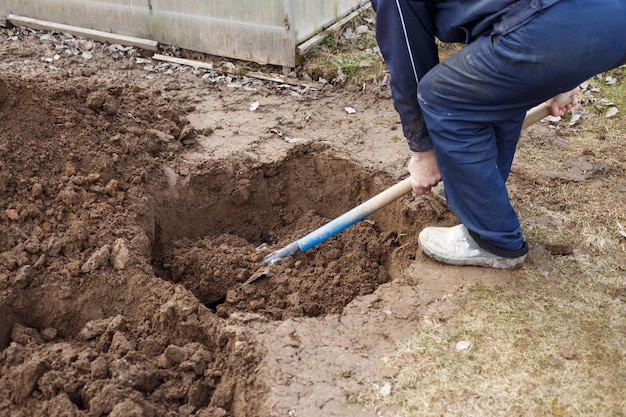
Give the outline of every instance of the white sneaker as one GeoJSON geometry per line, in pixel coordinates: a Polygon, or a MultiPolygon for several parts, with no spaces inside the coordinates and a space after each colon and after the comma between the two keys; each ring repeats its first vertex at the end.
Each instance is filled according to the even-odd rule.
{"type": "Polygon", "coordinates": [[[468,229],[461,224],[453,227],[426,227],[419,235],[418,242],[424,253],[438,261],[446,264],[480,266],[504,269],[511,269],[519,267],[525,260],[527,250],[519,250],[523,253],[521,256],[511,257],[500,256],[490,252],[480,247],[470,235],[468,229]]]}

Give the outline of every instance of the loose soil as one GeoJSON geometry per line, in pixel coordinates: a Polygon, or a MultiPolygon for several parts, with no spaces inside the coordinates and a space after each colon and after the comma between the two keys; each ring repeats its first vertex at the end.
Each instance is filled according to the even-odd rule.
{"type": "Polygon", "coordinates": [[[150,54],[130,48],[13,28],[0,31],[0,273],[0,414],[11,416],[390,416],[394,409],[365,407],[355,399],[392,378],[397,371],[383,366],[382,357],[411,335],[426,307],[438,309],[442,321],[456,308],[446,296],[472,280],[491,286],[512,278],[508,272],[444,267],[424,257],[417,248],[416,234],[426,223],[454,224],[456,218],[431,196],[403,198],[311,250],[286,259],[266,270],[258,262],[263,256],[290,243],[406,177],[407,149],[401,134],[387,85],[362,88],[283,85],[250,78],[200,71],[150,60],[150,54]],[[242,285],[258,272],[267,272],[254,282],[242,285]]]}

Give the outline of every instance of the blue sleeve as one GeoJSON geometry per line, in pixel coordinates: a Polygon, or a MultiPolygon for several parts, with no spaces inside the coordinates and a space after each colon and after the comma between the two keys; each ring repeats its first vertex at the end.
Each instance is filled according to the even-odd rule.
{"type": "Polygon", "coordinates": [[[406,0],[370,0],[376,13],[376,37],[381,52],[389,69],[391,77],[391,90],[395,108],[401,119],[404,134],[412,151],[426,151],[432,149],[432,143],[423,120],[417,97],[417,86],[422,76],[439,62],[437,47],[435,41],[435,28],[432,16],[432,5],[429,1],[406,0]]]}

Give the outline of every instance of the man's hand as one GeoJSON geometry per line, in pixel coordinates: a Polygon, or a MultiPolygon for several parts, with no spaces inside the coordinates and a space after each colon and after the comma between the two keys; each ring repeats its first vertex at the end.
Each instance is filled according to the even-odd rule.
{"type": "Polygon", "coordinates": [[[441,180],[441,176],[435,156],[434,150],[422,152],[411,152],[411,158],[408,164],[408,169],[411,176],[411,181],[413,192],[418,196],[423,194],[439,183],[441,180]]]}
{"type": "Polygon", "coordinates": [[[549,111],[550,115],[557,117],[561,117],[575,105],[578,103],[578,96],[580,92],[580,88],[576,86],[576,88],[568,92],[560,94],[550,99],[546,102],[549,106],[549,111]],[[569,100],[567,105],[560,107],[558,103],[562,102],[569,97],[571,97],[571,100],[569,100]]]}

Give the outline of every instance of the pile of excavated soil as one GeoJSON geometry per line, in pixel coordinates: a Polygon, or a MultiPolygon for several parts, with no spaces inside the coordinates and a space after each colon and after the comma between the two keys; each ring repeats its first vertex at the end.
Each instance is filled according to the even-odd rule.
{"type": "MultiPolygon", "coordinates": [[[[327,140],[293,141],[284,152],[283,134],[297,132],[307,126],[273,114],[282,133],[275,145],[251,152],[247,147],[275,137],[275,128],[262,130],[238,151],[219,159],[199,145],[233,126],[226,119],[209,127],[192,126],[187,117],[197,104],[247,107],[250,91],[235,97],[227,83],[218,80],[207,86],[198,74],[161,75],[137,67],[136,51],[91,43],[93,58],[81,59],[79,54],[43,60],[64,45],[58,35],[43,37],[13,29],[4,32],[0,91],[0,317],[0,414],[15,416],[243,416],[282,415],[274,384],[281,384],[285,398],[306,398],[310,387],[294,385],[266,364],[259,368],[269,353],[277,363],[293,362],[295,342],[280,342],[271,329],[286,329],[305,318],[339,317],[350,302],[373,293],[415,257],[415,242],[407,232],[429,220],[447,215],[434,201],[424,200],[411,208],[400,202],[380,217],[360,223],[309,252],[298,254],[270,267],[268,273],[249,285],[241,285],[261,268],[261,257],[310,231],[391,184],[393,180],[385,171],[372,171],[372,165],[391,169],[404,164],[402,157],[391,160],[357,136],[354,124],[329,104],[346,98],[344,92],[330,93],[317,102],[302,100],[303,91],[267,88],[257,82],[254,94],[275,95],[277,102],[291,100],[317,119],[316,134],[344,138],[339,148],[355,143],[371,155],[367,168],[337,155],[327,140]],[[339,114],[333,122],[323,114],[339,114]],[[282,380],[272,382],[269,373],[282,380]]],[[[260,116],[246,111],[234,123],[238,130],[214,147],[223,149],[240,138],[245,125],[254,130],[260,116]]],[[[318,376],[334,385],[329,393],[342,409],[346,400],[332,390],[343,392],[344,373],[332,371],[333,377],[318,376]]],[[[392,127],[397,123],[386,94],[384,100],[392,127]]],[[[311,374],[330,371],[302,361],[311,374]]],[[[390,337],[374,333],[370,335],[371,346],[390,337]]],[[[363,353],[349,366],[361,366],[368,354],[363,353]]],[[[298,341],[304,346],[318,339],[313,334],[298,341]]],[[[378,119],[362,131],[382,129],[378,119]]],[[[359,92],[352,97],[365,103],[378,96],[361,97],[359,92]]],[[[295,330],[283,334],[294,338],[295,330]]]]}
{"type": "Polygon", "coordinates": [[[235,341],[213,315],[186,291],[155,277],[150,266],[152,243],[141,220],[151,208],[147,204],[151,186],[150,180],[170,153],[181,150],[181,134],[187,125],[180,105],[169,103],[156,91],[146,91],[131,86],[102,84],[97,82],[50,84],[6,76],[0,80],[0,122],[3,127],[0,150],[3,166],[0,179],[0,193],[3,204],[0,220],[0,308],[3,318],[0,334],[1,349],[0,409],[4,415],[185,415],[203,409],[209,416],[231,408],[233,397],[232,371],[239,379],[256,361],[230,359],[235,341]]]}

